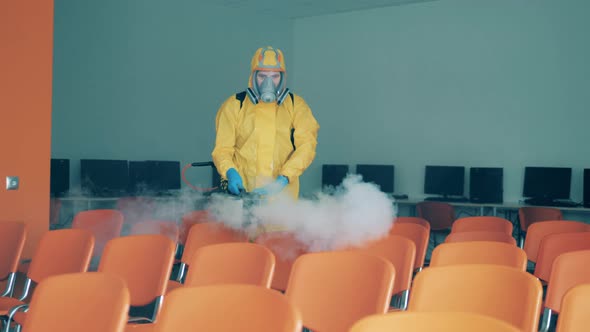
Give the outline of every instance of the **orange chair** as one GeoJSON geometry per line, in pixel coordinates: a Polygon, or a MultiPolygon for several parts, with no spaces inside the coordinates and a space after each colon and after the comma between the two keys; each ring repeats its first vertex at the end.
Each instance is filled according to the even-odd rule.
{"type": "Polygon", "coordinates": [[[450,229],[455,219],[455,214],[453,206],[449,204],[444,202],[428,201],[420,202],[416,205],[417,213],[418,217],[422,218],[428,221],[433,231],[444,230],[450,229]]]}
{"type": "Polygon", "coordinates": [[[396,235],[390,235],[385,238],[380,240],[371,242],[364,246],[357,249],[367,253],[380,256],[391,262],[395,270],[395,279],[392,291],[393,299],[392,303],[394,307],[405,310],[414,269],[415,255],[416,252],[415,245],[412,241],[402,236],[396,235]]]}
{"type": "Polygon", "coordinates": [[[558,256],[553,263],[545,300],[545,306],[540,331],[548,331],[553,313],[560,314],[563,295],[570,289],[581,284],[590,284],[590,250],[577,251],[565,253],[558,256]]]}
{"type": "Polygon", "coordinates": [[[250,332],[261,331],[284,332],[300,332],[302,326],[300,313],[286,297],[276,291],[251,285],[215,285],[199,287],[187,287],[175,290],[168,294],[158,322],[155,326],[157,332],[200,331],[237,331],[250,332]]]}
{"type": "Polygon", "coordinates": [[[500,265],[517,268],[522,271],[526,271],[527,259],[525,252],[521,249],[514,245],[505,243],[486,241],[473,241],[469,242],[445,243],[435,248],[432,255],[430,266],[435,267],[464,264],[489,264],[500,265]]]}
{"type": "Polygon", "coordinates": [[[468,312],[486,315],[510,323],[524,332],[536,332],[537,330],[542,298],[542,285],[534,276],[514,268],[495,265],[476,265],[472,264],[441,267],[430,267],[420,272],[414,280],[409,301],[408,312],[468,312]],[[509,301],[505,300],[510,297],[509,301]]]}
{"type": "Polygon", "coordinates": [[[523,249],[524,249],[527,254],[528,260],[535,263],[537,260],[538,252],[541,241],[545,236],[552,234],[590,231],[590,226],[582,222],[558,220],[560,221],[546,221],[534,223],[529,227],[523,249]]]}
{"type": "Polygon", "coordinates": [[[590,306],[590,284],[583,284],[570,289],[565,295],[562,302],[562,308],[559,319],[558,319],[556,332],[577,332],[586,330],[590,324],[590,315],[588,315],[588,309],[590,306]]]}
{"type": "Polygon", "coordinates": [[[1,297],[12,296],[19,262],[23,249],[26,236],[26,225],[24,222],[14,221],[0,221],[0,281],[6,281],[6,285],[4,290],[0,295],[1,297]]]}
{"type": "Polygon", "coordinates": [[[276,261],[274,275],[271,284],[271,288],[282,291],[286,290],[293,263],[300,256],[307,253],[307,247],[303,242],[299,241],[293,233],[289,232],[268,232],[259,235],[255,240],[255,243],[262,245],[269,249],[274,255],[276,261]]]}
{"type": "Polygon", "coordinates": [[[105,244],[110,240],[119,236],[121,232],[124,220],[123,214],[119,211],[115,210],[104,209],[100,210],[92,210],[82,211],[76,214],[72,222],[72,229],[87,229],[93,233],[95,240],[95,245],[93,257],[100,257],[104,249],[105,244]]]}
{"type": "Polygon", "coordinates": [[[474,241],[485,241],[500,242],[509,244],[516,245],[516,240],[512,236],[502,232],[476,231],[470,232],[463,232],[453,233],[449,234],[445,240],[445,243],[463,242],[474,241]]]}
{"type": "Polygon", "coordinates": [[[577,232],[575,233],[562,233],[549,235],[543,238],[540,245],[538,257],[534,272],[534,275],[543,281],[550,282],[552,266],[556,258],[562,254],[573,251],[586,250],[590,250],[590,232],[577,232]]]}
{"type": "Polygon", "coordinates": [[[179,243],[184,246],[186,242],[190,229],[194,224],[200,223],[215,222],[214,218],[211,216],[207,210],[197,210],[195,211],[191,211],[184,214],[181,218],[181,222],[179,239],[179,243]]]}
{"type": "Polygon", "coordinates": [[[185,275],[187,267],[191,268],[188,263],[196,250],[207,245],[235,242],[248,242],[247,234],[227,227],[220,223],[214,222],[208,222],[195,224],[191,227],[188,235],[181,259],[181,262],[176,280],[170,280],[167,287],[169,291],[175,288],[180,287],[185,275]]]}
{"type": "Polygon", "coordinates": [[[522,248],[524,244],[525,238],[526,233],[528,232],[528,228],[533,224],[542,221],[563,220],[562,212],[558,208],[539,207],[521,207],[518,211],[521,232],[519,242],[519,246],[522,248]]]}
{"type": "Polygon", "coordinates": [[[166,236],[171,239],[174,243],[178,243],[179,233],[179,227],[175,221],[159,220],[144,220],[135,223],[131,226],[130,231],[130,235],[160,234],[166,236]]]}
{"type": "MultiPolygon", "coordinates": [[[[98,272],[110,273],[121,277],[126,283],[130,293],[130,304],[132,308],[154,304],[153,313],[144,315],[150,317],[130,317],[130,322],[140,321],[140,320],[153,322],[158,314],[171,270],[174,257],[175,245],[169,238],[163,235],[135,235],[112,239],[106,246],[98,268],[98,272]]],[[[132,309],[131,316],[135,315],[132,309]]]]}
{"type": "Polygon", "coordinates": [[[518,211],[521,229],[523,232],[527,232],[528,228],[534,223],[542,221],[562,220],[562,213],[559,209],[555,208],[541,207],[521,207],[518,211]]]}
{"type": "Polygon", "coordinates": [[[395,272],[391,263],[381,257],[354,251],[341,251],[337,252],[324,252],[301,255],[294,263],[287,289],[285,294],[301,312],[304,326],[315,331],[346,331],[359,319],[372,314],[383,313],[387,311],[393,285],[395,272]]]}
{"type": "Polygon", "coordinates": [[[411,223],[420,225],[428,229],[429,233],[430,231],[430,223],[426,220],[422,218],[416,217],[398,217],[394,220],[394,224],[397,223],[397,224],[404,223],[411,223]]]}
{"type": "Polygon", "coordinates": [[[473,217],[467,217],[458,219],[453,223],[451,232],[455,233],[460,232],[483,231],[491,231],[502,232],[508,235],[512,236],[513,227],[512,223],[508,220],[503,218],[491,216],[475,216],[473,217]]]}
{"type": "Polygon", "coordinates": [[[399,313],[380,315],[375,315],[364,318],[357,322],[350,331],[351,332],[401,331],[424,332],[471,332],[475,331],[482,332],[521,332],[519,329],[503,321],[490,317],[478,314],[463,312],[403,312],[399,313]]]}
{"type": "Polygon", "coordinates": [[[430,233],[429,233],[428,229],[420,225],[412,223],[400,223],[396,222],[392,227],[389,234],[392,235],[398,235],[406,238],[414,242],[416,248],[416,252],[414,266],[414,270],[421,270],[425,263],[425,259],[428,246],[430,233]]]}
{"type": "Polygon", "coordinates": [[[124,219],[126,224],[131,225],[146,220],[152,220],[156,206],[156,203],[154,199],[150,197],[140,196],[132,196],[130,197],[122,197],[117,200],[116,205],[116,210],[120,211],[124,215],[124,219]]]}
{"type": "MultiPolygon", "coordinates": [[[[17,298],[9,297],[0,297],[0,316],[6,315],[11,308],[27,303],[29,300],[29,296],[36,285],[48,277],[61,274],[72,273],[87,272],[94,246],[94,239],[92,234],[89,230],[75,229],[64,229],[46,232],[42,237],[38,244],[29,267],[21,295],[17,298]]],[[[22,325],[25,319],[25,313],[19,312],[14,315],[14,321],[22,325]]],[[[6,324],[11,324],[8,320],[6,324]]]]}
{"type": "Polygon", "coordinates": [[[186,276],[185,287],[203,286],[217,284],[250,284],[268,288],[270,287],[275,265],[275,258],[271,251],[264,246],[252,243],[224,243],[201,247],[193,254],[189,264],[191,267],[186,276]]]}
{"type": "Polygon", "coordinates": [[[115,276],[101,273],[77,273],[48,277],[41,282],[36,289],[31,301],[30,305],[23,305],[29,307],[27,318],[23,325],[25,332],[57,331],[72,332],[76,331],[97,332],[123,332],[129,307],[129,293],[123,280],[115,276]]]}

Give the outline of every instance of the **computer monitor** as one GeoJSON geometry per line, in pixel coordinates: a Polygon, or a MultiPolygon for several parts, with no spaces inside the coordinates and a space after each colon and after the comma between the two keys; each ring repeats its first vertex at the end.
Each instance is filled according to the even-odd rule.
{"type": "Polygon", "coordinates": [[[583,203],[584,207],[586,207],[590,208],[590,169],[584,169],[583,192],[583,203]]]}
{"type": "Polygon", "coordinates": [[[470,170],[470,201],[478,203],[503,203],[503,168],[479,167],[472,167],[470,170]]]}
{"type": "Polygon", "coordinates": [[[52,158],[50,164],[50,194],[55,197],[59,197],[62,196],[69,191],[70,185],[70,159],[62,159],[52,158]]]}
{"type": "Polygon", "coordinates": [[[129,192],[136,194],[160,194],[172,190],[177,190],[181,188],[180,181],[180,161],[169,161],[149,160],[147,161],[129,161],[129,192]]]}
{"type": "Polygon", "coordinates": [[[462,196],[464,192],[464,179],[465,167],[459,166],[439,166],[427,165],[425,168],[425,172],[424,193],[429,194],[448,196],[462,196]]]}
{"type": "Polygon", "coordinates": [[[572,168],[556,167],[525,167],[524,183],[523,188],[523,197],[549,199],[570,199],[571,174],[572,168]]]}
{"type": "Polygon", "coordinates": [[[323,164],[322,167],[322,187],[328,186],[335,187],[339,186],[342,182],[349,172],[349,165],[339,164],[323,164]]]}
{"type": "Polygon", "coordinates": [[[356,167],[356,173],[362,176],[363,181],[373,183],[380,187],[380,191],[393,194],[394,190],[394,165],[384,165],[362,164],[358,164],[356,167]]]}
{"type": "Polygon", "coordinates": [[[156,192],[163,192],[171,190],[176,190],[180,189],[180,161],[146,161],[148,176],[151,179],[148,183],[150,189],[156,192]]]}
{"type": "Polygon", "coordinates": [[[149,183],[152,182],[147,169],[148,164],[144,161],[129,161],[129,187],[128,192],[131,194],[144,194],[148,189],[149,183]]]}
{"type": "Polygon", "coordinates": [[[127,193],[129,179],[128,164],[128,160],[114,160],[92,159],[81,159],[80,164],[81,184],[82,190],[96,196],[114,196],[123,195],[127,193]]]}

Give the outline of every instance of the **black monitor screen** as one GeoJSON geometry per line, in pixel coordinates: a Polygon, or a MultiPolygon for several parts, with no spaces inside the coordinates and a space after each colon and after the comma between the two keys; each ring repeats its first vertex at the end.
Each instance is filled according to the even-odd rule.
{"type": "Polygon", "coordinates": [[[443,195],[463,195],[464,191],[464,176],[465,168],[461,166],[426,166],[425,171],[424,193],[428,194],[443,195]]]}
{"type": "Polygon", "coordinates": [[[140,194],[147,190],[151,179],[148,172],[147,163],[144,161],[129,161],[129,193],[136,194],[140,194]]]}
{"type": "Polygon", "coordinates": [[[346,176],[349,172],[349,165],[327,164],[323,164],[322,167],[322,186],[329,186],[336,187],[340,185],[346,176]]]}
{"type": "Polygon", "coordinates": [[[474,167],[470,169],[470,180],[469,184],[470,190],[470,197],[473,202],[486,203],[503,203],[503,168],[483,167],[474,167]]]}
{"type": "Polygon", "coordinates": [[[92,194],[101,196],[108,195],[120,195],[126,193],[128,186],[129,177],[128,170],[128,161],[124,160],[111,160],[89,159],[82,159],[80,162],[81,186],[83,191],[87,191],[92,194]]]}
{"type": "Polygon", "coordinates": [[[52,157],[50,165],[50,191],[51,195],[58,197],[63,195],[69,190],[70,184],[70,159],[53,159],[52,157]]]}
{"type": "Polygon", "coordinates": [[[363,181],[373,183],[379,186],[381,191],[388,193],[394,193],[394,165],[375,165],[359,164],[356,168],[356,173],[362,176],[363,181]]]}
{"type": "Polygon", "coordinates": [[[159,161],[152,160],[148,161],[129,161],[129,192],[137,194],[141,194],[158,193],[167,191],[180,189],[180,161],[159,161]]]}
{"type": "Polygon", "coordinates": [[[150,178],[148,182],[150,189],[157,191],[175,190],[180,188],[180,161],[146,161],[147,165],[147,171],[150,178]]]}
{"type": "Polygon", "coordinates": [[[569,199],[570,197],[571,174],[572,168],[554,167],[525,167],[523,194],[524,197],[556,199],[569,199]]]}

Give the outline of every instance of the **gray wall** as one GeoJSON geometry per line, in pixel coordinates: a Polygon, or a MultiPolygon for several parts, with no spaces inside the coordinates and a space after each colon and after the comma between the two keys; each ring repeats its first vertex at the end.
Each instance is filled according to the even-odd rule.
{"type": "MultiPolygon", "coordinates": [[[[240,11],[203,5],[198,1],[182,0],[160,1],[153,0],[99,1],[58,0],[55,4],[54,88],[53,109],[52,154],[53,158],[71,158],[71,186],[76,187],[79,181],[79,159],[86,158],[140,160],[179,160],[185,162],[212,160],[210,155],[214,142],[214,120],[218,107],[229,96],[247,87],[251,57],[257,48],[270,44],[284,49],[287,54],[291,53],[291,32],[289,22],[266,16],[257,16],[240,11]]],[[[206,183],[211,180],[208,172],[195,170],[188,173],[195,183],[206,183]]]]}
{"type": "Polygon", "coordinates": [[[209,160],[214,138],[214,117],[220,103],[231,94],[245,88],[251,55],[258,46],[271,44],[285,49],[292,89],[303,96],[310,105],[321,125],[317,158],[302,179],[302,193],[310,193],[319,187],[322,163],[391,163],[396,165],[396,191],[417,198],[422,195],[424,164],[505,167],[505,201],[520,199],[524,165],[574,167],[572,198],[581,201],[581,169],[590,165],[587,152],[590,88],[589,2],[582,0],[478,0],[445,0],[287,21],[204,5],[188,0],[160,1],[56,1],[52,156],[72,159],[72,182],[78,182],[77,158],[168,159],[185,162],[209,160]]]}
{"type": "Polygon", "coordinates": [[[524,166],[573,166],[572,199],[582,200],[582,168],[590,167],[589,148],[590,134],[587,129],[590,118],[590,43],[588,39],[590,2],[582,0],[554,1],[499,0],[495,1],[446,0],[295,20],[293,30],[295,85],[311,106],[321,125],[318,158],[304,180],[303,187],[307,191],[320,181],[321,163],[387,163],[396,165],[396,191],[417,198],[422,196],[424,165],[460,165],[468,167],[505,167],[505,201],[516,201],[521,198],[524,166]]]}

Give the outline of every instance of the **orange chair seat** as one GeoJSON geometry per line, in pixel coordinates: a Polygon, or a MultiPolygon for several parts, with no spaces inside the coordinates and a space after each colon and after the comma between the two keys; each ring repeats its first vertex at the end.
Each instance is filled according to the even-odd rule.
{"type": "Polygon", "coordinates": [[[166,292],[167,293],[173,290],[183,287],[183,286],[180,282],[173,280],[169,280],[167,285],[167,289],[166,292]]]}

